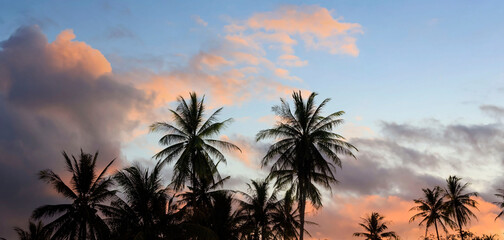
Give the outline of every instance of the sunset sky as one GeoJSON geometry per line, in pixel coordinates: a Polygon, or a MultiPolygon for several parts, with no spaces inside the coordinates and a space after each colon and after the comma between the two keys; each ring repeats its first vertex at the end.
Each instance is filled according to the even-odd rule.
{"type": "MultiPolygon", "coordinates": [[[[220,136],[239,146],[243,153],[228,153],[228,163],[219,167],[223,176],[232,176],[225,188],[245,190],[248,180],[267,176],[268,170],[259,166],[270,141],[255,142],[255,133],[272,126],[276,120],[271,108],[284,98],[289,100],[293,90],[318,93],[318,103],[330,97],[325,114],[343,110],[345,123],[336,130],[358,148],[357,159],[344,158],[343,168],[336,173],[340,183],[324,193],[323,209],[311,211],[308,219],[320,225],[308,227],[314,239],[348,240],[359,229],[359,219],[374,210],[382,213],[402,239],[418,240],[425,229],[409,222],[414,199],[422,196],[422,188],[444,185],[447,176],[456,175],[471,184],[470,190],[480,193],[478,221],[473,221],[469,230],[480,233],[504,234],[504,220],[493,220],[500,211],[494,204],[496,190],[504,185],[504,1],[247,1],[18,1],[0,0],[0,237],[13,237],[12,226],[25,226],[33,209],[44,204],[65,201],[36,177],[39,170],[50,168],[66,177],[61,151],[77,154],[82,149],[88,152],[100,151],[101,164],[118,157],[115,170],[137,161],[149,167],[156,163],[152,156],[161,149],[157,142],[161,135],[149,132],[148,126],[155,121],[171,121],[168,109],[176,107],[174,101],[178,95],[187,97],[190,90],[204,96],[210,111],[224,106],[220,119],[233,118],[234,122],[220,136]]],[[[171,179],[171,166],[164,168],[166,183],[171,179]]]]}

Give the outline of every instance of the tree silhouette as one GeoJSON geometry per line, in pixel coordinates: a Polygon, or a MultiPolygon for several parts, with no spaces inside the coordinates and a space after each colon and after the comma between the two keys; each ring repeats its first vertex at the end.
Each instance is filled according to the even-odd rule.
{"type": "Polygon", "coordinates": [[[151,172],[141,167],[137,164],[119,171],[114,175],[114,179],[122,190],[126,201],[123,200],[117,196],[112,202],[112,208],[105,212],[105,215],[109,216],[108,221],[113,228],[116,235],[115,237],[119,239],[131,239],[140,237],[143,239],[161,239],[162,233],[162,229],[170,209],[167,209],[169,200],[166,187],[162,187],[162,179],[160,175],[162,164],[158,163],[151,172]]]}
{"type": "Polygon", "coordinates": [[[180,95],[177,100],[178,104],[176,110],[170,110],[174,119],[174,124],[163,122],[158,122],[151,125],[151,131],[165,131],[168,133],[159,140],[159,144],[168,146],[155,155],[155,158],[160,159],[168,163],[177,158],[174,167],[173,183],[176,190],[180,190],[185,186],[185,182],[189,181],[192,187],[196,186],[197,181],[208,180],[214,181],[214,176],[220,181],[220,176],[217,169],[217,165],[221,162],[226,162],[225,156],[220,152],[218,148],[229,150],[241,150],[235,145],[228,142],[216,139],[211,139],[216,135],[227,125],[233,120],[231,118],[221,122],[217,122],[217,115],[221,112],[222,108],[217,109],[208,119],[204,120],[205,107],[204,102],[204,97],[199,100],[195,92],[191,92],[189,103],[180,95]]]}
{"type": "MultiPolygon", "coordinates": [[[[285,194],[285,197],[281,200],[277,202],[275,211],[271,213],[273,226],[272,229],[275,239],[298,239],[299,237],[300,220],[299,209],[295,205],[294,199],[292,195],[292,191],[288,190],[285,194]]],[[[305,230],[305,233],[311,236],[308,231],[305,230]]],[[[307,222],[307,223],[315,224],[312,222],[307,222]]]]}
{"type": "Polygon", "coordinates": [[[70,186],[66,185],[61,178],[50,169],[43,170],[39,174],[40,179],[52,185],[57,192],[73,202],[68,204],[51,205],[47,205],[37,208],[33,213],[33,218],[38,219],[45,217],[52,217],[56,215],[61,214],[60,216],[46,226],[48,230],[54,232],[52,239],[106,239],[109,235],[109,229],[107,225],[100,216],[99,211],[110,208],[103,203],[115,195],[116,191],[109,190],[113,183],[110,178],[106,178],[103,176],[114,160],[110,161],[100,174],[96,175],[96,164],[98,152],[94,155],[83,153],[81,149],[81,153],[78,161],[73,155],[71,159],[64,151],[63,154],[67,169],[72,175],[70,186]]]}
{"type": "Polygon", "coordinates": [[[383,221],[384,217],[380,215],[380,214],[376,212],[372,212],[371,215],[367,216],[366,218],[362,218],[363,221],[358,225],[365,229],[365,232],[357,232],[352,235],[359,237],[364,237],[368,240],[380,240],[384,238],[394,239],[398,238],[395,232],[391,231],[386,232],[387,228],[388,230],[387,222],[383,221]]]}
{"type": "Polygon", "coordinates": [[[241,192],[245,200],[239,200],[240,205],[247,218],[244,228],[249,230],[253,240],[264,240],[269,239],[273,236],[271,228],[272,220],[272,213],[276,210],[277,202],[277,192],[275,188],[270,194],[269,187],[269,182],[266,180],[261,180],[257,181],[251,180],[251,184],[247,184],[249,193],[241,192]]]}
{"type": "Polygon", "coordinates": [[[446,206],[450,217],[458,224],[460,236],[462,240],[464,239],[462,227],[467,225],[469,222],[471,217],[477,218],[475,214],[469,209],[469,207],[477,209],[477,202],[470,197],[474,196],[478,196],[476,192],[465,193],[465,191],[469,185],[469,183],[462,184],[460,181],[462,179],[455,176],[451,176],[446,180],[447,186],[445,190],[446,206]]]}
{"type": "Polygon", "coordinates": [[[292,94],[295,109],[292,113],[289,104],[281,98],[281,105],[271,108],[281,119],[273,128],[260,131],[256,137],[257,141],[268,138],[278,139],[268,150],[262,161],[263,166],[268,165],[271,161],[275,160],[271,168],[270,177],[276,178],[276,186],[281,187],[290,184],[298,201],[300,213],[300,239],[303,240],[304,231],[306,201],[310,200],[316,208],[322,206],[320,193],[315,183],[330,189],[332,183],[338,183],[334,175],[337,166],[341,168],[341,161],[338,154],[351,156],[355,158],[351,150],[357,150],[354,146],[347,142],[342,136],[332,132],[333,128],[339,125],[344,121],[338,118],[343,115],[343,111],[336,112],[325,117],[321,116],[321,111],[330,99],[325,99],[319,106],[315,105],[314,99],[317,94],[312,92],[305,103],[299,91],[292,94]]]}
{"type": "Polygon", "coordinates": [[[445,224],[453,227],[454,222],[451,220],[446,208],[446,204],[443,200],[444,192],[440,187],[437,186],[433,189],[422,189],[424,196],[423,198],[415,199],[414,202],[418,205],[410,209],[410,211],[418,211],[418,213],[411,217],[410,222],[412,222],[419,218],[421,219],[419,225],[426,224],[425,239],[427,236],[428,228],[433,225],[435,226],[436,234],[438,240],[440,240],[438,229],[438,223],[446,233],[447,231],[445,224]]]}
{"type": "Polygon", "coordinates": [[[20,240],[49,240],[52,234],[50,230],[46,228],[45,227],[41,221],[39,221],[36,223],[29,221],[29,226],[27,231],[21,228],[17,227],[14,228],[14,229],[18,235],[19,239],[20,240]]]}
{"type": "Polygon", "coordinates": [[[504,189],[497,189],[498,193],[494,195],[503,200],[499,202],[494,202],[499,208],[503,209],[496,217],[495,220],[496,220],[504,214],[504,193],[504,189]]]}

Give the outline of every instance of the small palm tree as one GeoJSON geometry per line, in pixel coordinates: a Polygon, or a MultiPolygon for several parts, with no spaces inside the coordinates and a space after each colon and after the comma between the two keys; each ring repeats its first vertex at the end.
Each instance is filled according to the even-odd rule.
{"type": "Polygon", "coordinates": [[[497,189],[498,193],[494,195],[501,199],[503,200],[500,202],[494,202],[494,204],[496,204],[499,208],[503,209],[496,217],[495,220],[496,220],[504,214],[504,193],[504,189],[497,189]]]}
{"type": "Polygon", "coordinates": [[[469,207],[477,209],[477,202],[470,197],[479,195],[475,192],[464,193],[469,185],[469,183],[462,184],[460,181],[462,179],[455,176],[451,176],[446,180],[447,186],[445,190],[446,207],[450,216],[458,226],[459,233],[462,240],[464,239],[462,227],[467,225],[470,221],[471,217],[477,218],[475,214],[469,209],[469,207]]]}
{"type": "Polygon", "coordinates": [[[275,188],[270,194],[269,187],[269,182],[266,180],[259,180],[257,181],[251,180],[251,184],[247,184],[249,193],[241,192],[245,200],[239,200],[240,206],[247,218],[246,227],[243,228],[250,230],[251,237],[255,240],[263,240],[270,239],[273,235],[271,230],[272,218],[272,213],[277,209],[277,192],[275,188]]]}
{"type": "Polygon", "coordinates": [[[18,235],[20,240],[49,240],[51,236],[51,231],[48,229],[44,227],[43,222],[39,221],[36,223],[29,221],[29,226],[27,231],[23,230],[22,228],[16,227],[14,229],[18,235]]]}
{"type": "Polygon", "coordinates": [[[113,184],[112,179],[105,176],[106,171],[115,160],[110,161],[100,174],[96,175],[96,164],[98,152],[93,155],[84,153],[82,150],[78,161],[73,155],[71,159],[64,151],[63,154],[68,170],[72,175],[71,181],[69,186],[55,173],[49,169],[41,171],[39,174],[40,179],[52,185],[56,191],[68,199],[72,200],[73,203],[53,205],[47,205],[37,208],[33,213],[33,218],[37,220],[43,217],[52,217],[56,215],[61,215],[46,226],[49,230],[54,232],[52,239],[106,239],[109,235],[109,229],[107,225],[101,217],[99,211],[109,208],[109,206],[102,204],[115,195],[116,191],[109,190],[113,184]]]}
{"type": "Polygon", "coordinates": [[[396,239],[398,238],[395,232],[391,231],[386,232],[387,228],[388,230],[387,222],[384,221],[384,216],[381,216],[378,212],[373,212],[368,216],[366,218],[362,218],[363,222],[358,225],[365,229],[365,232],[357,232],[352,235],[359,237],[364,237],[368,240],[380,240],[384,238],[392,239],[396,239]]]}
{"type": "MultiPolygon", "coordinates": [[[[299,209],[295,205],[293,195],[291,189],[285,192],[285,197],[277,203],[275,211],[271,214],[272,218],[272,223],[273,225],[272,230],[274,234],[275,239],[299,239],[300,217],[299,213],[299,209]]],[[[311,236],[309,232],[305,230],[305,233],[309,236],[311,236]]],[[[308,222],[305,223],[314,224],[316,223],[306,221],[308,222]]]]}
{"type": "Polygon", "coordinates": [[[120,171],[115,174],[114,179],[123,191],[126,201],[123,200],[117,196],[112,202],[112,208],[104,213],[109,217],[107,220],[112,227],[117,238],[124,239],[136,237],[142,237],[142,239],[159,239],[161,236],[161,230],[164,218],[166,218],[168,203],[169,199],[167,193],[167,189],[162,186],[161,170],[162,164],[158,163],[151,172],[142,168],[137,164],[120,171]]]}
{"type": "Polygon", "coordinates": [[[443,190],[437,186],[433,189],[422,189],[424,193],[424,198],[415,199],[414,202],[418,205],[410,209],[419,212],[412,217],[411,216],[410,222],[412,222],[419,218],[421,219],[419,226],[425,223],[426,227],[425,234],[425,238],[427,238],[427,233],[430,226],[434,225],[436,231],[437,239],[440,240],[438,229],[438,223],[446,233],[447,231],[446,224],[453,226],[454,222],[451,220],[446,208],[445,202],[443,200],[443,190]]]}
{"type": "Polygon", "coordinates": [[[242,219],[239,215],[239,211],[233,210],[233,202],[235,202],[232,192],[228,191],[219,191],[212,194],[212,205],[209,216],[209,228],[217,235],[218,239],[235,240],[239,240],[241,233],[241,227],[243,223],[242,219]]]}
{"type": "Polygon", "coordinates": [[[174,167],[173,183],[175,190],[180,190],[184,188],[186,181],[189,181],[192,187],[195,187],[198,181],[214,181],[214,176],[220,181],[220,176],[217,169],[217,165],[221,162],[226,162],[226,158],[218,149],[235,150],[241,151],[237,146],[231,143],[213,138],[226,126],[233,120],[231,118],[221,122],[217,122],[217,115],[221,112],[222,108],[217,109],[208,119],[204,120],[205,111],[204,98],[198,99],[196,93],[192,92],[188,103],[182,96],[178,96],[178,105],[176,110],[170,110],[174,119],[174,124],[163,122],[158,122],[151,125],[151,131],[165,131],[168,133],[159,140],[159,144],[167,146],[153,157],[160,159],[164,162],[169,163],[176,159],[174,167]]]}
{"type": "Polygon", "coordinates": [[[262,161],[262,167],[274,161],[271,169],[270,178],[276,178],[275,186],[281,187],[289,185],[294,192],[299,205],[300,217],[300,239],[303,240],[304,231],[306,201],[310,200],[315,208],[322,206],[320,193],[316,184],[330,189],[332,184],[337,183],[335,176],[336,167],[341,167],[341,160],[338,154],[350,156],[355,158],[351,150],[358,150],[341,136],[331,130],[344,122],[339,117],[343,115],[343,111],[333,113],[325,117],[321,115],[324,107],[331,99],[326,99],[317,107],[315,103],[316,93],[312,93],[305,102],[300,92],[294,92],[292,96],[294,101],[294,113],[285,100],[281,99],[281,105],[271,108],[281,119],[273,128],[260,131],[256,137],[257,141],[267,138],[272,138],[277,141],[270,146],[262,161]]]}

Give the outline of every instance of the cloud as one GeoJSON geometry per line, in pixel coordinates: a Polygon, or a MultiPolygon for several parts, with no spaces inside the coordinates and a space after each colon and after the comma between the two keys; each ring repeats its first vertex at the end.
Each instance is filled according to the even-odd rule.
{"type": "Polygon", "coordinates": [[[200,16],[196,15],[192,15],[194,16],[191,16],[192,20],[199,25],[206,27],[208,24],[207,22],[203,20],[200,16]]]}
{"type": "MultiPolygon", "coordinates": [[[[13,234],[12,225],[24,226],[33,209],[43,204],[55,203],[56,199],[47,186],[37,179],[37,172],[50,167],[58,173],[64,173],[61,151],[65,150],[72,154],[77,154],[80,148],[87,152],[100,151],[100,166],[117,157],[121,158],[121,138],[136,126],[137,122],[127,117],[132,110],[141,111],[149,104],[149,98],[145,93],[128,84],[122,82],[113,75],[110,64],[100,52],[83,42],[75,41],[75,36],[72,30],[64,30],[57,36],[55,41],[50,43],[37,26],[20,27],[9,39],[1,42],[0,59],[0,124],[3,128],[0,132],[0,188],[3,192],[0,196],[0,210],[3,218],[12,220],[0,222],[0,233],[13,234]]],[[[121,166],[120,161],[114,166],[121,166]]]]}
{"type": "Polygon", "coordinates": [[[138,40],[138,36],[134,34],[131,30],[123,26],[115,26],[113,27],[109,27],[107,30],[106,37],[110,39],[134,39],[138,40]]]}
{"type": "Polygon", "coordinates": [[[316,50],[325,50],[332,54],[341,54],[353,56],[358,56],[359,52],[356,42],[356,35],[363,33],[361,25],[356,23],[343,22],[343,17],[333,18],[334,12],[322,7],[316,6],[283,6],[276,10],[271,12],[256,13],[246,20],[233,22],[225,28],[229,33],[228,37],[239,41],[245,45],[254,45],[258,46],[263,44],[272,45],[278,45],[278,47],[284,54],[279,57],[279,62],[287,58],[295,61],[285,63],[290,66],[303,66],[308,63],[293,57],[294,50],[293,48],[300,40],[304,42],[305,47],[316,50]]]}

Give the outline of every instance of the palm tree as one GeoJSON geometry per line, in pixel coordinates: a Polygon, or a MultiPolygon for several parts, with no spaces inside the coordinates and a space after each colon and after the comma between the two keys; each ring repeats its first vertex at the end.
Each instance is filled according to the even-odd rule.
{"type": "Polygon", "coordinates": [[[426,224],[425,239],[427,236],[428,228],[434,224],[436,232],[437,239],[440,240],[438,229],[438,224],[442,227],[445,232],[447,232],[446,223],[450,226],[454,224],[446,210],[446,206],[443,200],[443,191],[438,185],[433,189],[421,189],[424,193],[424,198],[415,199],[414,202],[418,205],[410,209],[419,212],[410,218],[410,222],[414,222],[417,218],[421,218],[419,225],[426,224]]]}
{"type": "Polygon", "coordinates": [[[272,213],[275,212],[277,205],[277,192],[275,188],[270,194],[268,180],[259,180],[257,181],[251,180],[251,184],[247,184],[249,193],[241,192],[245,200],[239,200],[240,206],[243,211],[243,214],[248,218],[244,228],[249,230],[249,232],[253,240],[261,240],[270,239],[272,236],[271,223],[272,225],[272,213]]]}
{"type": "Polygon", "coordinates": [[[232,192],[228,191],[219,191],[212,194],[212,205],[209,216],[210,229],[217,235],[218,239],[234,240],[238,240],[241,234],[241,229],[243,222],[239,215],[240,215],[239,211],[233,210],[233,202],[235,202],[232,192]]]}
{"type": "Polygon", "coordinates": [[[104,176],[107,170],[114,161],[109,162],[100,174],[96,175],[96,164],[98,152],[93,155],[84,153],[81,149],[81,153],[78,161],[73,155],[72,159],[63,151],[67,169],[72,175],[71,181],[69,186],[55,173],[49,169],[44,170],[39,173],[40,179],[52,185],[56,191],[68,199],[72,200],[73,203],[53,205],[47,205],[37,208],[33,213],[33,218],[37,220],[43,217],[52,217],[59,214],[61,215],[46,226],[49,231],[55,231],[51,239],[106,239],[109,234],[109,229],[107,225],[101,217],[99,211],[110,207],[102,204],[115,195],[116,191],[109,190],[113,184],[112,179],[104,176]]]}
{"type": "Polygon", "coordinates": [[[494,195],[496,196],[503,200],[503,201],[499,202],[495,202],[493,203],[497,205],[498,207],[499,205],[499,208],[503,209],[496,217],[495,220],[496,220],[504,214],[504,193],[504,189],[497,189],[498,193],[494,195]]]}
{"type": "Polygon", "coordinates": [[[52,234],[50,230],[44,227],[43,223],[40,220],[36,223],[29,221],[29,226],[27,231],[23,230],[22,228],[16,227],[14,229],[18,235],[20,240],[49,240],[52,234]]]}
{"type": "MultiPolygon", "coordinates": [[[[294,199],[292,195],[292,191],[288,190],[285,194],[285,197],[277,203],[275,211],[271,214],[272,220],[273,225],[272,230],[275,236],[275,239],[299,239],[299,234],[298,229],[300,228],[299,209],[294,204],[294,199]]],[[[305,233],[311,236],[308,231],[305,230],[305,233]]],[[[307,222],[307,223],[315,224],[311,222],[307,222]]]]}
{"type": "Polygon", "coordinates": [[[178,97],[178,105],[176,110],[170,110],[174,119],[174,124],[163,122],[158,122],[151,125],[151,131],[166,131],[167,133],[158,141],[162,145],[168,146],[154,156],[157,159],[162,159],[163,162],[170,163],[175,159],[173,182],[175,190],[180,190],[185,187],[185,182],[189,181],[191,186],[195,187],[197,182],[203,179],[209,179],[214,182],[214,176],[220,181],[220,176],[217,169],[217,165],[221,162],[226,162],[224,155],[220,152],[218,148],[229,150],[236,150],[241,151],[236,145],[222,140],[211,139],[216,135],[233,120],[231,118],[221,122],[217,122],[217,115],[221,112],[222,108],[217,109],[208,119],[204,120],[205,111],[204,98],[199,99],[194,91],[190,95],[190,101],[188,102],[181,96],[178,97]]]}
{"type": "Polygon", "coordinates": [[[368,240],[380,240],[384,238],[391,238],[396,239],[398,238],[395,232],[391,231],[385,232],[388,228],[387,223],[383,221],[384,217],[380,215],[380,214],[376,212],[372,212],[368,217],[362,219],[363,221],[359,225],[365,229],[365,232],[357,232],[352,235],[359,237],[364,237],[368,240]]]}
{"type": "Polygon", "coordinates": [[[159,239],[161,236],[161,230],[163,221],[167,214],[169,209],[167,209],[169,200],[167,193],[167,188],[162,186],[161,170],[162,165],[159,161],[151,172],[136,164],[120,171],[115,174],[114,179],[123,191],[126,201],[118,197],[113,200],[111,205],[113,206],[109,211],[105,211],[105,215],[109,216],[108,221],[113,228],[115,234],[119,234],[116,238],[125,239],[137,237],[141,237],[144,239],[159,239]]]}
{"type": "Polygon", "coordinates": [[[310,200],[316,208],[322,206],[320,193],[315,183],[330,189],[332,183],[338,183],[334,175],[337,166],[341,168],[341,161],[338,154],[351,156],[355,158],[351,150],[358,150],[341,136],[331,131],[344,120],[338,118],[343,115],[343,111],[336,112],[325,117],[321,116],[321,111],[330,99],[325,99],[319,106],[315,105],[314,99],[317,94],[313,92],[305,103],[300,91],[292,93],[295,109],[293,114],[289,105],[285,100],[281,99],[281,105],[271,108],[281,119],[273,128],[260,131],[256,137],[257,141],[267,138],[279,139],[274,144],[270,146],[267,153],[262,160],[262,166],[268,165],[272,160],[276,160],[271,167],[270,177],[276,178],[276,184],[279,188],[290,184],[298,202],[300,214],[300,239],[303,240],[304,230],[306,201],[310,200]]]}
{"type": "Polygon", "coordinates": [[[448,176],[450,177],[446,180],[447,184],[447,188],[443,191],[445,191],[446,206],[449,214],[451,218],[455,221],[458,226],[461,239],[463,240],[464,238],[462,227],[467,225],[469,222],[471,217],[477,218],[475,214],[469,209],[469,207],[477,209],[477,202],[470,197],[479,195],[475,192],[464,193],[470,183],[461,184],[460,181],[462,179],[455,176],[448,176]]]}

